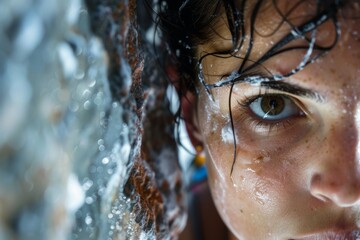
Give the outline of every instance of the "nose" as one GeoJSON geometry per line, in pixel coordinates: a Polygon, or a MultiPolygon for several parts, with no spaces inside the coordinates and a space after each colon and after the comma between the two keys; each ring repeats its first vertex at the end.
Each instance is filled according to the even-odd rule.
{"type": "Polygon", "coordinates": [[[327,154],[323,154],[317,162],[316,170],[312,174],[310,180],[310,193],[316,198],[325,202],[331,202],[341,207],[348,207],[360,203],[360,184],[359,147],[360,149],[357,133],[358,131],[355,126],[349,128],[349,124],[347,127],[338,127],[336,132],[328,135],[328,142],[324,143],[327,147],[321,150],[326,150],[327,154]]]}
{"type": "Polygon", "coordinates": [[[331,201],[333,203],[341,207],[349,207],[354,205],[359,202],[360,198],[360,188],[359,179],[354,178],[353,174],[349,173],[348,174],[339,172],[334,169],[334,171],[326,173],[317,173],[312,176],[310,190],[311,194],[322,201],[327,202],[331,201]]]}

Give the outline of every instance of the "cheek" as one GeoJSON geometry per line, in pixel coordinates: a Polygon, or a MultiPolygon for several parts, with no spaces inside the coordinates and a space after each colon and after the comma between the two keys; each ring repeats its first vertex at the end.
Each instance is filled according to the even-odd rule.
{"type": "Polygon", "coordinates": [[[225,223],[240,239],[253,239],[256,231],[258,239],[267,239],[270,235],[280,237],[290,236],[296,229],[300,229],[302,224],[309,221],[316,206],[312,204],[306,183],[306,167],[316,156],[311,155],[318,147],[319,139],[314,138],[310,141],[302,143],[288,151],[283,150],[270,153],[259,150],[246,151],[240,147],[237,148],[237,157],[232,175],[230,175],[233,162],[234,145],[223,141],[221,137],[222,129],[219,128],[206,138],[207,160],[207,165],[209,177],[209,183],[216,206],[225,223]],[[298,221],[300,218],[306,221],[298,221]]]}
{"type": "MultiPolygon", "coordinates": [[[[291,193],[296,189],[293,184],[288,181],[280,184],[276,179],[281,173],[275,173],[272,175],[265,172],[264,166],[241,166],[235,165],[235,169],[231,177],[230,174],[230,163],[222,164],[222,162],[231,162],[232,158],[223,158],[217,154],[216,159],[214,159],[208,155],[207,165],[209,176],[209,182],[215,204],[226,225],[241,239],[264,239],[268,238],[270,234],[275,234],[280,237],[282,227],[288,223],[281,222],[282,216],[288,213],[291,207],[286,204],[290,202],[297,204],[292,197],[291,193]],[[274,221],[271,219],[279,219],[276,226],[273,225],[274,221]]],[[[223,154],[223,156],[228,155],[232,154],[223,154]]]]}

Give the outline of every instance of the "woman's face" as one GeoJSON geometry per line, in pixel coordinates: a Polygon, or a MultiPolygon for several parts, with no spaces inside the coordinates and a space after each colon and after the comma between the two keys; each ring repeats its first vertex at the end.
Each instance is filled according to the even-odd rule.
{"type": "MultiPolygon", "coordinates": [[[[232,232],[240,239],[355,239],[360,238],[360,208],[360,39],[360,20],[352,18],[360,14],[360,1],[351,1],[348,6],[338,13],[341,32],[341,38],[333,49],[299,72],[277,83],[261,84],[243,82],[210,90],[212,99],[201,86],[197,108],[198,120],[207,157],[209,181],[215,203],[223,219],[232,232]],[[236,160],[234,163],[234,136],[236,141],[236,160]],[[233,119],[233,128],[230,119],[230,111],[233,119]]],[[[288,12],[289,23],[283,23],[279,29],[273,30],[280,24],[282,18],[275,9],[272,0],[260,8],[260,13],[255,23],[254,46],[249,58],[255,61],[285,35],[290,32],[290,24],[299,25],[312,17],[315,13],[313,1],[302,1],[295,11],[289,12],[297,1],[280,0],[277,7],[284,13],[288,12]]],[[[219,81],[219,76],[229,74],[240,66],[250,38],[246,38],[242,49],[233,58],[206,57],[201,64],[206,83],[214,83],[219,81]]],[[[263,67],[257,69],[256,73],[286,74],[299,64],[308,51],[306,49],[293,51],[275,56],[263,63],[263,67]]],[[[207,53],[231,48],[231,36],[223,17],[218,22],[215,29],[216,33],[212,40],[198,47],[198,58],[207,53]]],[[[324,46],[332,44],[336,32],[332,22],[328,21],[317,28],[316,43],[324,46]]],[[[291,42],[288,46],[303,45],[306,41],[302,39],[291,42]]],[[[252,6],[248,5],[246,9],[251,13],[252,6]]],[[[251,28],[245,23],[247,31],[251,28]]],[[[305,35],[310,38],[311,34],[305,35]]]]}

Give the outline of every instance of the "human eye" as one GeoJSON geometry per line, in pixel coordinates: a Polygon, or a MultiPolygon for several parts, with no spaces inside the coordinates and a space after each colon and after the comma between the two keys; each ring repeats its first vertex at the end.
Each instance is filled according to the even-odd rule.
{"type": "Polygon", "coordinates": [[[247,97],[244,101],[244,103],[239,103],[242,107],[241,122],[242,126],[255,133],[261,135],[273,136],[287,131],[289,127],[296,126],[301,127],[308,120],[307,111],[305,107],[300,100],[293,96],[282,93],[259,93],[259,94],[251,97],[247,97]]]}
{"type": "Polygon", "coordinates": [[[277,94],[269,94],[265,95],[259,96],[249,102],[248,105],[249,110],[254,114],[254,116],[264,121],[272,122],[276,122],[288,119],[297,116],[303,116],[304,114],[303,112],[295,102],[294,100],[289,97],[285,95],[277,94]]]}

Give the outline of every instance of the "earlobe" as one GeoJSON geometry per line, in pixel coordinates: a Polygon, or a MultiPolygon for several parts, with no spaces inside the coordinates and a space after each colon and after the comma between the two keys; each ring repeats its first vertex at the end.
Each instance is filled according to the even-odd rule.
{"type": "Polygon", "coordinates": [[[187,132],[189,136],[191,142],[196,149],[199,146],[203,147],[203,142],[202,137],[201,130],[199,126],[199,121],[196,108],[197,104],[197,100],[195,95],[192,92],[188,91],[182,96],[181,97],[181,106],[182,116],[184,120],[187,132]]]}

